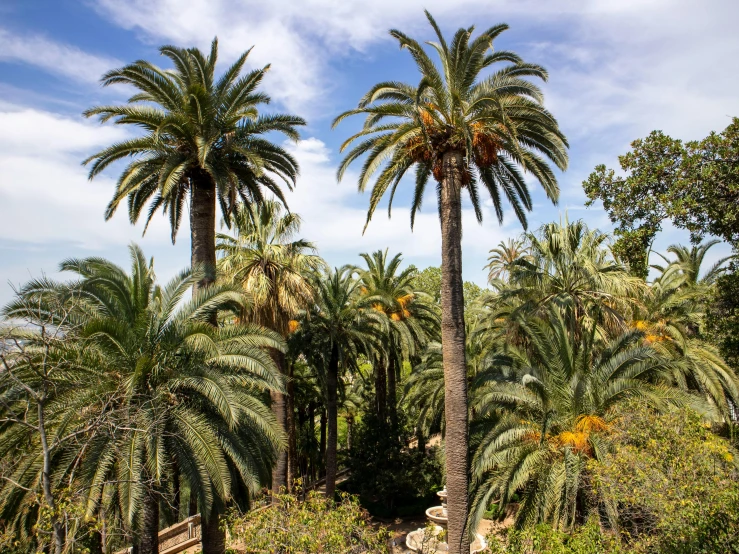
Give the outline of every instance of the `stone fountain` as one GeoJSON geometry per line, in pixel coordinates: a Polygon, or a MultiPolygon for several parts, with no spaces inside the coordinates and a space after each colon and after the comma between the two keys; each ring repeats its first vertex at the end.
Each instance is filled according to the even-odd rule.
{"type": "MultiPolygon", "coordinates": [[[[420,528],[409,533],[406,538],[406,545],[412,552],[421,552],[425,545],[434,545],[436,553],[448,552],[448,544],[435,538],[446,529],[448,520],[447,511],[447,495],[446,486],[442,491],[436,492],[441,501],[441,505],[428,508],[426,511],[426,515],[430,522],[434,524],[432,528],[420,528]],[[431,537],[427,536],[429,532],[433,535],[431,537]]],[[[470,553],[475,554],[480,552],[486,548],[487,544],[483,536],[476,532],[475,539],[470,546],[470,553]]]]}

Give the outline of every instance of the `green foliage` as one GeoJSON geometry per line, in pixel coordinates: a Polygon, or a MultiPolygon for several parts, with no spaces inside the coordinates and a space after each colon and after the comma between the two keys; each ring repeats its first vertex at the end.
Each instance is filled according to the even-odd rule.
{"type": "Polygon", "coordinates": [[[729,126],[721,133],[712,133],[703,140],[684,143],[654,130],[647,138],[634,141],[630,152],[619,157],[619,163],[626,176],[622,177],[600,164],[583,184],[590,205],[600,199],[612,222],[618,223],[617,233],[625,242],[622,246],[623,253],[634,256],[633,260],[637,261],[638,246],[651,243],[664,220],[670,219],[675,226],[689,230],[694,241],[707,234],[718,236],[736,246],[739,241],[739,118],[734,118],[729,126]]]}
{"type": "Polygon", "coordinates": [[[615,449],[598,464],[591,464],[594,477],[593,485],[606,500],[610,511],[617,511],[617,522],[623,536],[628,540],[631,552],[675,554],[739,552],[739,488],[736,453],[725,440],[715,435],[698,414],[686,408],[659,415],[642,404],[631,403],[619,411],[614,437],[615,449]]]}
{"type": "MultiPolygon", "coordinates": [[[[4,311],[7,317],[34,321],[34,305],[53,306],[49,300],[60,296],[83,299],[66,312],[58,307],[54,315],[66,348],[76,347],[80,353],[70,366],[57,368],[73,387],[62,392],[57,402],[49,405],[54,438],[73,432],[79,440],[52,457],[52,483],[71,483],[81,491],[78,501],[85,518],[96,517],[100,511],[122,526],[128,534],[140,539],[145,513],[155,513],[154,504],[172,502],[175,495],[174,467],[178,469],[179,477],[197,496],[203,517],[209,518],[215,507],[232,499],[248,505],[249,497],[267,481],[276,450],[282,442],[282,434],[265,403],[267,390],[283,390],[283,383],[266,348],[285,349],[281,337],[256,325],[214,327],[209,321],[220,309],[239,313],[249,300],[238,287],[211,286],[188,299],[191,288],[203,275],[184,270],[163,287],[157,285],[153,265],[138,247],[131,246],[131,273],[102,258],[71,259],[62,263],[62,269],[78,278],[67,285],[45,280],[30,282],[4,311]],[[81,415],[87,423],[82,429],[70,427],[81,415]]],[[[40,448],[25,425],[3,425],[0,429],[1,456],[27,451],[17,479],[3,481],[0,493],[3,519],[25,518],[22,500],[38,486],[40,448]]],[[[2,383],[2,406],[17,409],[6,400],[20,400],[17,388],[2,383]]],[[[61,446],[53,437],[53,448],[61,446]]]]}
{"type": "MultiPolygon", "coordinates": [[[[441,267],[435,266],[430,266],[420,271],[417,272],[414,277],[414,288],[415,288],[424,292],[432,299],[434,303],[439,304],[441,295],[441,267]]],[[[410,267],[415,268],[415,266],[411,266],[410,267]]]]}
{"type": "Polygon", "coordinates": [[[375,554],[389,554],[389,533],[382,527],[376,528],[372,526],[367,514],[360,507],[354,497],[342,493],[340,502],[335,503],[316,493],[311,493],[303,503],[291,495],[275,495],[275,504],[265,509],[249,512],[242,516],[233,514],[228,524],[230,533],[236,544],[248,554],[336,553],[343,552],[375,554]]]}
{"type": "Polygon", "coordinates": [[[442,468],[436,457],[405,446],[410,437],[408,432],[394,432],[385,425],[381,425],[376,415],[368,412],[356,430],[352,451],[347,461],[351,476],[345,487],[352,493],[359,495],[363,505],[375,515],[386,517],[421,514],[436,499],[435,492],[441,489],[442,468]]]}
{"type": "Polygon", "coordinates": [[[526,225],[526,212],[534,207],[522,170],[528,172],[539,182],[549,198],[555,202],[560,191],[551,164],[564,170],[568,163],[566,140],[555,119],[544,107],[542,90],[530,79],[546,81],[547,73],[543,67],[525,62],[515,53],[493,48],[493,42],[509,26],[499,24],[486,29],[476,37],[471,36],[475,27],[458,29],[449,45],[435,20],[427,11],[427,18],[436,35],[438,43],[429,43],[439,57],[439,63],[434,62],[422,44],[398,30],[391,30],[390,35],[411,55],[417,66],[420,79],[417,86],[400,82],[384,82],[374,85],[358,103],[357,108],[343,113],[334,120],[334,127],[349,116],[366,115],[365,124],[360,132],[348,138],[341,147],[342,152],[352,146],[340,165],[336,175],[341,179],[350,165],[366,155],[358,180],[358,189],[363,192],[374,177],[367,218],[368,224],[383,196],[389,192],[389,212],[396,189],[410,170],[415,169],[415,189],[411,209],[411,227],[420,208],[429,179],[442,180],[442,159],[447,152],[460,153],[468,162],[462,179],[478,221],[482,220],[480,187],[491,197],[498,220],[503,221],[503,198],[510,203],[519,220],[526,225]]]}
{"type": "Polygon", "coordinates": [[[729,271],[717,279],[709,301],[706,322],[707,333],[711,341],[719,347],[722,356],[732,368],[739,368],[739,264],[733,262],[730,266],[729,271]]]}
{"type": "Polygon", "coordinates": [[[621,554],[626,552],[620,545],[617,537],[602,531],[596,519],[591,519],[584,525],[577,528],[570,534],[559,531],[546,524],[540,524],[525,530],[514,530],[509,534],[507,544],[498,537],[492,535],[487,538],[489,545],[486,554],[621,554]]]}
{"type": "Polygon", "coordinates": [[[489,369],[478,376],[473,406],[486,430],[473,458],[472,466],[477,485],[471,512],[471,524],[476,526],[490,502],[497,501],[504,507],[518,491],[525,490],[524,498],[516,515],[516,526],[520,528],[543,522],[552,523],[558,529],[571,530],[579,519],[594,509],[586,500],[588,475],[587,460],[601,458],[607,449],[613,408],[630,398],[647,398],[661,407],[680,400],[680,396],[656,386],[663,370],[661,361],[653,349],[641,343],[642,333],[632,330],[605,342],[597,341],[592,330],[579,340],[568,328],[560,309],[551,306],[547,319],[518,320],[528,348],[511,347],[492,354],[489,369]]]}
{"type": "MultiPolygon", "coordinates": [[[[441,267],[435,266],[430,266],[416,273],[413,279],[413,287],[427,294],[437,306],[440,302],[441,292],[441,267]]],[[[475,283],[468,281],[464,281],[463,288],[465,309],[469,308],[471,304],[481,296],[484,291],[480,286],[475,283]]],[[[409,268],[415,268],[415,266],[409,266],[409,268]]]]}
{"type": "Polygon", "coordinates": [[[215,74],[218,46],[215,39],[207,56],[196,48],[185,49],[169,46],[160,47],[160,52],[172,62],[174,69],[164,70],[146,61],[138,61],[107,73],[102,80],[104,86],[123,84],[131,86],[138,91],[126,104],[94,107],[83,113],[87,117],[98,116],[103,123],[112,120],[117,124],[134,126],[144,131],[144,135],[113,144],[84,161],[91,164],[90,179],[118,160],[133,159],[120,174],[115,194],[106,211],[106,219],[111,218],[122,201],[129,198],[129,218],[134,223],[145,210],[147,225],[158,210],[162,209],[169,217],[173,243],[186,210],[188,193],[192,193],[196,183],[215,191],[227,225],[239,202],[249,203],[262,199],[267,190],[284,202],[283,192],[275,177],[292,189],[298,174],[297,161],[286,150],[264,138],[267,133],[280,133],[296,141],[298,137],[297,127],[305,124],[304,120],[295,116],[279,114],[259,115],[259,108],[270,101],[270,97],[258,89],[269,66],[241,75],[250,50],[245,52],[218,79],[215,74]]]}
{"type": "Polygon", "coordinates": [[[649,230],[643,227],[637,229],[621,230],[617,231],[618,240],[613,245],[612,250],[617,259],[621,261],[628,267],[631,274],[645,280],[647,279],[649,271],[649,252],[653,237],[649,230]]]}

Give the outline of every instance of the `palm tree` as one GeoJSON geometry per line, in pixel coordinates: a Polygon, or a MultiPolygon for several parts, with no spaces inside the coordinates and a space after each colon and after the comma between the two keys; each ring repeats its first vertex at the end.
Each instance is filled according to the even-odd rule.
{"type": "Polygon", "coordinates": [[[489,270],[488,277],[488,281],[491,283],[498,280],[505,280],[510,277],[513,266],[520,258],[525,258],[528,254],[528,248],[522,238],[518,238],[500,242],[497,247],[490,250],[490,255],[488,258],[488,263],[484,268],[489,270]]]}
{"type": "Polygon", "coordinates": [[[608,235],[596,230],[590,230],[582,220],[572,222],[567,221],[542,225],[538,233],[526,233],[525,238],[530,255],[514,262],[508,283],[500,283],[497,287],[499,291],[498,309],[488,313],[488,319],[501,320],[507,325],[516,322],[515,318],[501,317],[506,312],[522,311],[545,316],[552,303],[565,307],[566,318],[571,330],[577,334],[594,322],[598,325],[598,333],[604,336],[610,331],[621,332],[625,329],[626,319],[645,293],[646,286],[642,279],[630,275],[624,266],[614,260],[607,247],[608,235]]]}
{"type": "Polygon", "coordinates": [[[339,373],[340,369],[355,366],[360,355],[369,353],[376,346],[387,320],[383,314],[373,309],[360,295],[361,282],[353,277],[354,268],[347,266],[314,275],[315,305],[302,320],[300,330],[303,344],[311,344],[311,357],[313,362],[321,365],[325,373],[327,421],[326,471],[326,497],[334,498],[337,467],[337,420],[339,373]]]}
{"type": "Polygon", "coordinates": [[[438,334],[438,316],[428,295],[415,289],[414,284],[416,270],[411,266],[399,272],[399,267],[402,262],[401,253],[388,260],[388,249],[384,251],[379,250],[371,254],[364,253],[360,254],[368,268],[359,270],[359,277],[362,283],[361,291],[373,308],[388,317],[388,332],[384,339],[384,347],[377,354],[377,377],[382,380],[387,375],[387,398],[380,394],[380,387],[377,386],[378,416],[383,422],[386,405],[391,424],[395,429],[397,422],[396,389],[397,376],[403,362],[420,353],[430,338],[438,334]]]}
{"type": "MultiPolygon", "coordinates": [[[[86,298],[80,318],[79,340],[86,351],[104,371],[93,389],[80,391],[83,397],[108,399],[103,405],[111,412],[108,425],[91,437],[79,462],[78,478],[85,483],[87,516],[93,516],[102,507],[107,514],[116,513],[133,533],[142,554],[158,553],[159,509],[161,499],[175,499],[180,483],[170,477],[178,474],[197,497],[204,520],[202,531],[203,552],[216,554],[224,552],[224,537],[217,518],[236,490],[254,494],[266,482],[282,435],[264,401],[264,391],[283,390],[283,382],[265,348],[285,349],[280,336],[254,324],[216,328],[209,323],[217,309],[243,310],[246,297],[239,288],[214,286],[198,292],[190,302],[183,303],[183,296],[203,275],[184,270],[163,288],[156,285],[152,262],[148,264],[139,247],[131,246],[132,267],[131,274],[101,258],[74,259],[63,262],[61,268],[80,277],[69,286],[86,298]]],[[[17,317],[18,311],[12,304],[7,311],[9,316],[17,317]]],[[[44,294],[30,288],[26,294],[44,294]]],[[[248,504],[248,493],[241,500],[248,504]]]]}
{"type": "MultiPolygon", "coordinates": [[[[255,323],[271,329],[285,338],[290,333],[290,322],[299,316],[300,311],[308,308],[313,299],[313,293],[308,273],[322,267],[323,261],[316,255],[314,244],[294,237],[300,231],[301,219],[297,214],[283,212],[282,206],[274,201],[267,201],[260,205],[240,204],[232,218],[238,234],[235,238],[225,234],[218,234],[218,251],[222,254],[217,264],[219,275],[224,282],[241,286],[251,297],[250,309],[241,315],[241,320],[255,323]]],[[[276,389],[272,394],[272,406],[279,425],[288,432],[288,414],[293,412],[292,400],[276,389]]],[[[279,454],[272,476],[272,485],[274,492],[292,485],[288,481],[288,452],[284,451],[279,454]]],[[[279,350],[271,350],[273,358],[281,373],[286,374],[285,357],[279,350]]]]}
{"type": "Polygon", "coordinates": [[[544,109],[542,93],[527,77],[546,79],[546,71],[537,65],[523,63],[518,55],[505,51],[492,51],[493,40],[508,27],[502,24],[492,27],[473,39],[473,27],[458,30],[449,46],[434,19],[425,13],[440,42],[431,44],[439,56],[441,68],[437,66],[418,42],[396,29],[389,32],[413,57],[422,76],[417,86],[396,82],[381,82],[371,88],[355,108],[336,117],[334,126],[351,115],[367,114],[363,129],[345,142],[342,149],[359,140],[343,160],[337,173],[340,180],[350,164],[367,153],[359,178],[359,190],[363,192],[373,175],[377,175],[371,194],[367,224],[387,190],[391,188],[389,210],[395,192],[405,174],[415,166],[416,183],[411,210],[411,226],[421,205],[427,182],[432,175],[438,184],[438,202],[442,241],[442,339],[445,367],[447,444],[447,474],[450,552],[457,554],[468,551],[469,538],[464,529],[468,508],[468,431],[461,240],[461,189],[467,190],[478,220],[482,219],[478,182],[482,184],[491,196],[498,220],[503,218],[502,194],[508,199],[521,222],[525,224],[525,210],[532,210],[532,202],[521,169],[530,172],[554,202],[558,196],[558,186],[549,162],[564,170],[567,165],[566,140],[553,116],[544,109]],[[501,62],[512,63],[484,78],[480,77],[482,71],[501,62]]]}
{"type": "Polygon", "coordinates": [[[145,135],[114,144],[89,157],[84,163],[92,163],[89,176],[93,178],[117,160],[132,158],[119,177],[115,194],[105,213],[106,220],[111,218],[122,201],[128,199],[130,221],[136,224],[144,207],[149,204],[146,226],[159,209],[168,215],[173,243],[179,229],[188,194],[190,203],[191,267],[204,266],[205,274],[196,288],[206,286],[215,280],[216,204],[220,206],[225,222],[229,224],[238,202],[261,204],[266,190],[285,202],[279,179],[291,190],[298,173],[298,163],[287,151],[263,137],[275,131],[295,140],[299,139],[296,127],[306,123],[299,117],[281,114],[259,115],[259,107],[271,99],[258,88],[269,66],[241,75],[250,50],[245,52],[216,80],[217,40],[214,40],[208,57],[196,48],[185,49],[164,45],[159,51],[174,64],[174,69],[164,70],[146,61],[138,61],[105,74],[102,79],[103,85],[123,84],[132,86],[138,91],[126,104],[94,107],[84,112],[85,117],[99,116],[101,123],[113,119],[116,124],[136,126],[144,130],[145,135]]]}
{"type": "MultiPolygon", "coordinates": [[[[726,270],[725,263],[735,257],[733,256],[723,257],[716,262],[701,277],[701,267],[709,250],[714,246],[720,243],[718,239],[714,239],[701,244],[695,245],[689,248],[683,245],[674,244],[669,246],[667,251],[675,255],[676,259],[673,262],[660,255],[667,262],[679,265],[682,271],[686,276],[686,282],[690,285],[710,285],[714,283],[719,276],[726,270]]],[[[658,266],[653,266],[662,271],[665,269],[658,266]]]]}
{"type": "Polygon", "coordinates": [[[706,408],[679,391],[661,386],[665,362],[654,349],[643,343],[641,331],[631,330],[605,343],[599,340],[593,326],[581,341],[574,336],[561,309],[551,306],[547,319],[539,318],[520,322],[530,348],[501,348],[491,356],[489,369],[478,377],[475,387],[475,407],[481,419],[486,419],[491,423],[473,458],[473,473],[477,486],[469,523],[474,529],[492,500],[505,507],[516,493],[525,492],[516,520],[517,527],[545,522],[567,531],[587,516],[587,510],[597,509],[585,501],[588,458],[600,459],[606,451],[614,408],[631,399],[642,399],[659,408],[671,404],[690,403],[706,408]]]}
{"type": "Polygon", "coordinates": [[[444,433],[444,369],[441,344],[437,342],[429,342],[426,347],[419,361],[413,368],[405,383],[404,388],[403,402],[409,411],[416,411],[416,430],[418,435],[430,436],[434,429],[439,429],[444,433]]]}
{"type": "Polygon", "coordinates": [[[702,335],[706,310],[706,300],[710,287],[711,274],[721,274],[720,264],[711,269],[704,277],[700,278],[700,261],[703,257],[700,247],[689,250],[683,247],[670,247],[679,259],[660,269],[661,273],[650,285],[642,305],[634,313],[631,325],[645,334],[644,340],[671,361],[672,375],[674,384],[686,390],[699,391],[706,396],[716,408],[720,417],[729,422],[731,407],[739,402],[739,379],[734,371],[721,356],[717,348],[706,341],[702,335]]]}

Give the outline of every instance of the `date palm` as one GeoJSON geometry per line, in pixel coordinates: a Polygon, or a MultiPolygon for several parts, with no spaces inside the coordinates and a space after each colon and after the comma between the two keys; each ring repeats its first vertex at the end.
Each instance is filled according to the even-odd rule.
{"type": "MultiPolygon", "coordinates": [[[[476,488],[470,525],[477,524],[492,500],[505,507],[518,492],[524,496],[515,520],[517,527],[545,522],[567,531],[587,517],[587,510],[597,509],[584,500],[588,459],[601,459],[608,446],[608,435],[616,407],[630,399],[640,399],[658,408],[686,403],[702,408],[706,407],[680,391],[666,386],[665,361],[654,349],[643,343],[643,333],[632,329],[606,342],[599,341],[593,327],[582,339],[576,339],[561,309],[551,306],[547,317],[521,321],[522,332],[527,336],[529,348],[523,349],[512,347],[502,348],[491,357],[489,369],[478,377],[475,387],[475,409],[481,419],[491,422],[473,457],[473,472],[476,488]]],[[[604,506],[612,512],[613,506],[604,506]]]]}
{"type": "Polygon", "coordinates": [[[503,24],[492,27],[473,38],[474,27],[458,29],[449,45],[434,19],[426,12],[427,17],[437,36],[439,43],[429,43],[439,56],[439,65],[435,64],[420,43],[398,30],[389,33],[410,53],[420,72],[418,85],[389,81],[376,84],[363,97],[356,108],[337,116],[334,125],[353,115],[366,115],[364,127],[342,145],[342,150],[355,143],[340,165],[337,178],[342,178],[349,165],[366,154],[358,182],[359,190],[363,192],[374,176],[367,217],[368,224],[382,197],[390,190],[389,211],[396,190],[408,172],[415,167],[415,188],[411,209],[411,226],[421,205],[427,183],[432,176],[437,183],[438,204],[442,239],[442,341],[445,365],[447,450],[447,479],[449,514],[449,543],[452,554],[467,553],[469,540],[464,528],[468,509],[468,431],[461,240],[461,190],[466,189],[478,220],[482,219],[480,185],[490,194],[498,220],[503,218],[503,198],[508,200],[521,222],[525,224],[527,210],[532,210],[532,202],[522,171],[528,172],[540,183],[551,200],[557,201],[558,186],[550,163],[563,170],[567,165],[566,140],[553,116],[544,108],[542,92],[527,78],[546,79],[547,73],[541,66],[524,63],[516,53],[493,50],[493,42],[508,26],[503,24]],[[510,64],[482,77],[483,71],[506,62],[510,64]]]}
{"type": "Polygon", "coordinates": [[[381,313],[373,309],[370,303],[360,295],[361,282],[353,276],[354,268],[347,266],[339,269],[316,273],[313,279],[316,303],[301,320],[300,339],[302,343],[311,345],[310,361],[324,372],[325,382],[327,418],[326,473],[326,497],[333,498],[336,484],[338,431],[337,420],[339,377],[340,370],[356,365],[359,356],[368,354],[377,347],[386,326],[387,318],[381,313]]]}
{"type": "MultiPolygon", "coordinates": [[[[512,266],[509,282],[499,287],[500,299],[499,305],[517,310],[546,316],[551,303],[565,307],[566,318],[571,330],[576,333],[581,333],[580,328],[594,322],[598,324],[598,333],[603,335],[610,331],[620,334],[626,327],[626,319],[647,291],[644,281],[629,274],[625,267],[613,259],[608,248],[608,235],[596,230],[590,230],[582,220],[565,222],[544,224],[537,233],[526,233],[525,239],[529,252],[527,257],[518,259],[512,266]]],[[[492,319],[500,319],[501,313],[492,312],[492,319]]],[[[506,324],[516,320],[507,318],[506,324]]]]}
{"type": "MultiPolygon", "coordinates": [[[[116,514],[137,540],[141,554],[158,553],[159,509],[161,499],[173,500],[179,484],[178,474],[197,498],[204,519],[202,540],[204,553],[223,552],[224,544],[217,517],[236,490],[256,493],[265,482],[283,437],[264,401],[264,391],[283,390],[283,382],[265,348],[284,349],[280,336],[257,325],[214,327],[209,322],[218,309],[242,310],[247,297],[236,287],[213,286],[199,292],[187,303],[182,298],[203,275],[183,271],[162,288],[157,286],[152,264],[147,262],[140,249],[131,246],[132,268],[130,274],[107,260],[96,258],[67,260],[61,267],[79,278],[67,288],[80,293],[85,300],[78,313],[79,329],[75,338],[95,365],[103,369],[93,387],[79,391],[80,397],[95,399],[85,411],[86,417],[94,417],[99,406],[109,411],[107,423],[92,436],[79,458],[75,458],[78,476],[87,492],[87,517],[93,516],[102,507],[107,514],[116,514]]],[[[46,291],[37,287],[26,290],[27,295],[45,296],[46,291]]],[[[8,314],[17,317],[17,311],[11,305],[8,314]]]]}
{"type": "MultiPolygon", "coordinates": [[[[258,324],[277,332],[285,339],[290,331],[290,322],[298,317],[300,311],[308,308],[313,299],[313,292],[309,274],[322,266],[323,262],[316,254],[314,244],[294,236],[300,231],[301,219],[297,214],[283,212],[282,206],[277,201],[265,201],[262,205],[242,204],[236,210],[233,223],[237,233],[235,237],[219,233],[217,250],[222,254],[217,263],[219,278],[226,282],[242,287],[251,297],[249,309],[241,315],[241,320],[258,324]]],[[[272,479],[273,490],[279,491],[281,487],[288,487],[288,452],[283,451],[278,456],[272,479]]],[[[289,410],[285,395],[276,389],[272,394],[272,406],[279,425],[287,431],[289,410]]],[[[272,355],[283,376],[286,372],[284,355],[277,350],[271,350],[272,355]]]]}
{"type": "Polygon", "coordinates": [[[490,255],[488,258],[488,263],[484,268],[489,270],[488,277],[488,281],[491,283],[498,280],[505,280],[510,277],[511,271],[514,265],[519,259],[524,258],[528,255],[528,248],[523,240],[519,238],[500,242],[497,247],[490,250],[490,255]]]}
{"type": "Polygon", "coordinates": [[[291,190],[298,174],[298,163],[288,152],[264,137],[270,133],[280,133],[296,141],[299,135],[295,128],[305,123],[300,117],[281,114],[260,115],[259,107],[271,99],[258,89],[269,66],[241,75],[250,50],[245,52],[220,77],[216,77],[217,39],[207,56],[195,48],[161,47],[160,52],[172,62],[175,68],[166,70],[142,60],[109,72],[102,77],[103,86],[118,84],[130,85],[137,91],[126,104],[94,107],[84,112],[85,117],[99,116],[100,121],[139,127],[145,134],[112,145],[89,157],[84,163],[91,164],[89,175],[92,179],[116,161],[131,159],[120,175],[115,193],[105,213],[106,220],[111,218],[122,201],[127,199],[130,222],[136,223],[147,205],[146,226],[160,208],[168,217],[174,243],[189,198],[192,268],[205,267],[205,275],[197,287],[206,286],[215,280],[216,213],[218,205],[228,225],[239,202],[261,204],[267,191],[284,202],[281,181],[291,190]]]}
{"type": "Polygon", "coordinates": [[[383,340],[384,346],[376,355],[378,361],[377,376],[381,379],[387,376],[387,399],[380,394],[380,390],[376,390],[378,398],[378,416],[381,422],[385,421],[385,406],[387,406],[390,421],[394,428],[397,422],[396,397],[396,381],[402,362],[420,353],[430,339],[438,335],[438,315],[430,298],[424,293],[415,289],[414,284],[416,273],[415,267],[409,267],[402,271],[398,268],[402,262],[401,254],[397,254],[388,260],[388,251],[379,250],[371,254],[365,253],[360,254],[366,265],[366,269],[360,268],[359,273],[362,294],[374,309],[386,315],[388,319],[387,333],[383,340]]]}

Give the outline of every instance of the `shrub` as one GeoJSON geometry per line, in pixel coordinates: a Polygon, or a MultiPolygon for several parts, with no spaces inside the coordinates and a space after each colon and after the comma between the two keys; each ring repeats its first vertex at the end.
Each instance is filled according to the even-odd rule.
{"type": "Polygon", "coordinates": [[[227,522],[235,549],[248,553],[290,554],[297,553],[345,553],[358,554],[365,553],[380,554],[389,553],[389,532],[381,527],[375,528],[371,525],[367,512],[360,508],[356,498],[343,493],[339,502],[330,501],[318,493],[311,493],[304,502],[291,495],[276,495],[272,506],[242,515],[232,514],[227,522]]]}
{"type": "Polygon", "coordinates": [[[387,425],[381,425],[374,414],[366,414],[362,421],[358,426],[351,453],[346,461],[352,475],[345,485],[349,492],[359,495],[362,504],[374,515],[384,517],[415,515],[421,513],[433,503],[439,503],[435,493],[441,489],[442,473],[441,463],[434,457],[405,446],[409,437],[407,433],[401,431],[393,433],[387,425]]]}
{"type": "Polygon", "coordinates": [[[739,552],[739,488],[735,453],[727,441],[715,435],[695,411],[684,409],[661,415],[639,405],[633,405],[620,413],[614,438],[616,446],[613,453],[605,457],[602,464],[593,464],[594,486],[600,488],[612,511],[617,509],[617,522],[622,534],[630,544],[629,552],[690,553],[722,553],[739,552]]]}
{"type": "Polygon", "coordinates": [[[487,538],[489,545],[488,554],[621,554],[625,552],[620,546],[618,538],[608,533],[603,533],[597,520],[592,519],[585,525],[578,527],[570,534],[559,531],[547,524],[540,524],[525,530],[512,531],[509,535],[507,545],[495,535],[487,538]]]}

